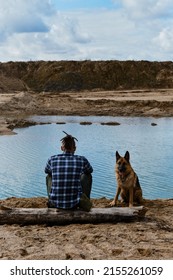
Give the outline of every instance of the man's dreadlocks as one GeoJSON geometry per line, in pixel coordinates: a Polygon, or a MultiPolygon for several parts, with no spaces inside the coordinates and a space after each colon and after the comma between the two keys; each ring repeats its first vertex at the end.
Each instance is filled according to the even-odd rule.
{"type": "Polygon", "coordinates": [[[78,141],[77,138],[73,137],[73,136],[68,134],[64,131],[63,131],[66,135],[65,137],[60,140],[66,151],[70,151],[74,149],[75,149],[75,140],[78,141]]]}

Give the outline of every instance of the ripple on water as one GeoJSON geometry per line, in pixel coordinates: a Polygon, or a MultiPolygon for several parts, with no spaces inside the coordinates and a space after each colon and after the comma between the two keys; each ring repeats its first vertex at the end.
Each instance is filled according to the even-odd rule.
{"type": "MultiPolygon", "coordinates": [[[[60,140],[63,135],[62,131],[64,130],[72,134],[79,140],[77,143],[77,153],[86,156],[94,167],[93,180],[92,197],[104,197],[111,198],[115,195],[116,183],[114,170],[115,162],[115,152],[117,149],[122,156],[127,149],[130,153],[131,161],[132,166],[138,175],[140,183],[142,187],[145,198],[173,198],[173,174],[172,170],[173,162],[173,151],[172,147],[173,139],[173,118],[167,118],[158,119],[150,118],[126,118],[104,117],[61,117],[52,117],[51,121],[58,122],[65,122],[60,125],[55,123],[51,125],[40,125],[22,129],[17,129],[17,135],[0,137],[0,164],[1,168],[0,173],[0,183],[1,189],[0,198],[4,198],[12,196],[23,197],[42,196],[46,196],[45,178],[44,169],[46,163],[49,156],[60,152],[60,140]],[[103,126],[99,123],[113,121],[122,124],[118,126],[103,126]],[[91,125],[79,125],[84,121],[89,122],[93,121],[91,125]],[[157,123],[157,126],[151,126],[152,122],[157,123]]],[[[43,122],[51,120],[44,117],[43,122]]]]}

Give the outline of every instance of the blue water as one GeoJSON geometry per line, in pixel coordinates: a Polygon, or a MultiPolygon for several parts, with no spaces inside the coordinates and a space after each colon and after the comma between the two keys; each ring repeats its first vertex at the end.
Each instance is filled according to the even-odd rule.
{"type": "Polygon", "coordinates": [[[78,139],[76,153],[86,156],[94,168],[93,179],[92,198],[104,197],[111,198],[115,195],[116,183],[114,171],[116,149],[123,156],[127,150],[130,152],[132,166],[138,175],[143,192],[145,198],[153,199],[160,198],[173,198],[173,118],[158,118],[160,119],[149,118],[100,117],[56,116],[47,117],[34,117],[35,120],[42,122],[52,122],[52,124],[32,126],[28,128],[16,129],[17,135],[0,137],[0,198],[19,197],[46,196],[45,177],[44,170],[47,160],[50,156],[60,152],[60,140],[64,135],[62,131],[64,130],[73,135],[78,139]],[[117,121],[122,125],[116,126],[101,125],[100,122],[117,121]],[[81,121],[91,121],[92,125],[80,125],[81,121]],[[151,126],[152,121],[158,124],[156,126],[151,126]],[[56,122],[66,122],[66,124],[56,124],[56,122]]]}

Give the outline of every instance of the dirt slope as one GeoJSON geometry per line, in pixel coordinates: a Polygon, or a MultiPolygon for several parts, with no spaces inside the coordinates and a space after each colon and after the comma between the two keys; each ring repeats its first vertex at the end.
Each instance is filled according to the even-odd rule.
{"type": "Polygon", "coordinates": [[[134,89],[159,88],[173,88],[173,62],[160,62],[138,61],[91,61],[88,60],[84,61],[56,61],[14,62],[0,63],[0,91],[3,92],[14,90],[29,89],[40,92],[41,91],[58,92],[67,91],[100,90],[134,89]]]}

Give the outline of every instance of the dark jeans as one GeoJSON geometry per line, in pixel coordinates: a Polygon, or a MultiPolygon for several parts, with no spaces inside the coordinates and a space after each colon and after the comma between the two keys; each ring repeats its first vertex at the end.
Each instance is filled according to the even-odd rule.
{"type": "Polygon", "coordinates": [[[83,193],[90,199],[90,195],[92,186],[92,175],[90,174],[82,174],[81,177],[81,184],[83,193]]]}

